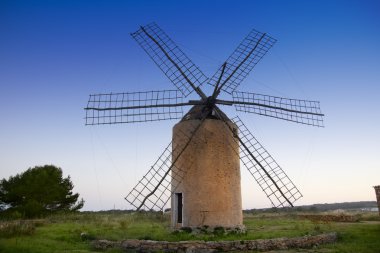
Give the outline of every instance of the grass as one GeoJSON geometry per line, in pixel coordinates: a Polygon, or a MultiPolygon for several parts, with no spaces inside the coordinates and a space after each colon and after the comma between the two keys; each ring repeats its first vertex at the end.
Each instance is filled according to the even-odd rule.
{"type": "MultiPolygon", "coordinates": [[[[122,240],[127,238],[174,241],[193,240],[241,240],[264,239],[283,237],[293,237],[318,234],[320,233],[334,231],[338,232],[339,238],[337,243],[329,245],[323,245],[315,248],[310,252],[371,252],[376,253],[380,252],[380,218],[377,213],[357,213],[349,214],[359,216],[359,222],[348,223],[344,222],[325,222],[300,218],[296,212],[276,213],[245,214],[244,223],[248,232],[244,234],[234,234],[212,233],[195,235],[187,232],[172,233],[169,228],[169,216],[158,213],[139,213],[107,212],[87,213],[80,213],[64,214],[53,216],[38,220],[24,220],[0,221],[0,253],[7,252],[28,253],[33,252],[94,252],[89,242],[93,239],[122,240]]],[[[121,252],[114,249],[105,252],[121,252]]],[[[299,252],[295,250],[288,252],[299,252]]]]}

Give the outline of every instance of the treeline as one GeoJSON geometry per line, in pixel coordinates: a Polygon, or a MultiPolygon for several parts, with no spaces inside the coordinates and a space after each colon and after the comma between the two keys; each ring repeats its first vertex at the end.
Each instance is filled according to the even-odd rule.
{"type": "Polygon", "coordinates": [[[331,203],[317,204],[309,205],[297,206],[293,208],[272,208],[254,209],[244,210],[243,212],[247,213],[264,212],[270,212],[287,211],[291,212],[292,211],[328,211],[341,209],[344,210],[354,210],[372,208],[377,208],[377,202],[375,201],[361,201],[357,202],[351,202],[335,203],[331,203]]]}
{"type": "Polygon", "coordinates": [[[315,204],[307,206],[303,206],[297,207],[297,209],[299,208],[314,209],[318,211],[325,211],[341,209],[348,210],[352,210],[368,208],[376,208],[377,206],[377,202],[375,201],[360,201],[358,202],[350,202],[336,203],[326,204],[328,203],[322,204],[315,204]]]}
{"type": "MultiPolygon", "coordinates": [[[[377,208],[377,201],[361,201],[359,202],[353,202],[333,203],[317,204],[309,205],[297,206],[293,208],[273,208],[251,209],[243,210],[244,213],[254,213],[277,212],[285,212],[304,211],[308,212],[309,211],[315,212],[322,211],[328,211],[341,209],[346,210],[354,210],[370,208],[377,208]]],[[[90,211],[82,211],[82,213],[96,213],[113,214],[117,214],[136,213],[136,210],[131,209],[127,210],[114,209],[112,210],[90,211]]],[[[137,213],[144,214],[149,214],[162,213],[162,211],[158,211],[150,210],[148,211],[142,210],[137,213]]],[[[165,213],[170,212],[170,208],[165,209],[165,213]]]]}

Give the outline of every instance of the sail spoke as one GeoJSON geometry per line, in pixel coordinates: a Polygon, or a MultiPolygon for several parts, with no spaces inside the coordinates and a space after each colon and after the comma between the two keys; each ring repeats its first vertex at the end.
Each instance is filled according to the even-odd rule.
{"type": "Polygon", "coordinates": [[[323,115],[321,112],[319,101],[311,101],[307,100],[293,99],[246,92],[235,91],[232,93],[233,99],[233,103],[237,111],[247,112],[294,122],[309,125],[320,127],[323,127],[323,115]]]}
{"type": "Polygon", "coordinates": [[[220,83],[221,89],[227,93],[231,94],[241,83],[248,75],[256,65],[276,42],[276,40],[265,33],[262,33],[253,29],[247,36],[239,45],[234,52],[230,55],[225,64],[221,66],[208,82],[210,85],[215,86],[220,83]]]}
{"type": "Polygon", "coordinates": [[[179,186],[186,174],[190,169],[194,162],[195,161],[186,155],[187,148],[191,142],[196,145],[196,140],[193,138],[202,124],[204,120],[200,120],[184,131],[178,131],[175,133],[182,141],[176,144],[170,143],[154,164],[125,198],[132,206],[138,210],[164,210],[172,194],[175,190],[175,186],[179,186]],[[181,166],[177,166],[176,163],[181,156],[181,166]]]}
{"type": "Polygon", "coordinates": [[[257,140],[238,117],[236,117],[231,120],[239,129],[238,137],[240,141],[240,158],[243,164],[254,178],[271,202],[274,207],[280,207],[293,206],[295,201],[302,197],[302,195],[298,189],[282,169],[268,152],[257,140]]]}
{"type": "Polygon", "coordinates": [[[183,107],[190,104],[182,102],[182,94],[177,90],[164,90],[162,91],[136,92],[101,94],[90,95],[86,109],[85,125],[92,125],[125,123],[167,120],[174,119],[180,119],[183,115],[183,107]]]}
{"type": "Polygon", "coordinates": [[[169,37],[157,24],[152,23],[140,28],[138,31],[131,34],[132,36],[145,51],[168,78],[182,93],[186,97],[195,90],[198,94],[198,88],[208,79],[202,72],[169,37]]]}

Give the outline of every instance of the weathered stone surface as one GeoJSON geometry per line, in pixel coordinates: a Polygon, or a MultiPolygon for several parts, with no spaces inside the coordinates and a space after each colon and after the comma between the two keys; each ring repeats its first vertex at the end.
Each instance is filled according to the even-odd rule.
{"type": "Polygon", "coordinates": [[[118,242],[103,240],[97,240],[92,242],[93,247],[97,249],[118,248],[127,251],[132,249],[138,252],[165,252],[169,253],[173,252],[187,253],[191,253],[195,252],[199,253],[222,252],[242,251],[251,250],[263,251],[280,250],[285,250],[293,248],[308,248],[322,244],[331,243],[335,242],[337,239],[337,233],[327,233],[318,235],[290,238],[263,239],[257,240],[229,241],[184,241],[176,242],[158,241],[142,240],[130,239],[118,242]]]}
{"type": "Polygon", "coordinates": [[[134,249],[139,248],[141,244],[141,240],[134,239],[131,239],[127,240],[121,242],[121,247],[127,249],[134,249]]]}
{"type": "MultiPolygon", "coordinates": [[[[171,200],[171,210],[172,228],[188,227],[192,229],[205,226],[212,227],[223,227],[228,228],[243,227],[242,201],[241,198],[239,145],[229,129],[222,120],[210,119],[206,119],[199,128],[184,152],[182,152],[182,148],[186,146],[188,141],[188,136],[191,136],[195,128],[200,122],[200,120],[190,120],[182,121],[175,125],[173,129],[173,150],[173,161],[176,161],[172,171],[173,175],[183,175],[183,179],[180,181],[173,176],[171,188],[173,192],[182,194],[182,222],[178,223],[178,210],[175,196],[171,200]]],[[[234,124],[230,122],[231,128],[237,128],[234,124]]]]}
{"type": "Polygon", "coordinates": [[[91,242],[93,247],[97,249],[106,250],[104,249],[113,248],[120,248],[122,243],[113,241],[105,240],[95,240],[91,242]]]}

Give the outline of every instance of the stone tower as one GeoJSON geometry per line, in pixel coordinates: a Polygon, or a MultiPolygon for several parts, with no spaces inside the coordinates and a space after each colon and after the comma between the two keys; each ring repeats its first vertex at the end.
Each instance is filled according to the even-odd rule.
{"type": "Polygon", "coordinates": [[[380,185],[376,186],[374,186],[375,191],[377,199],[378,208],[379,212],[379,216],[380,214],[380,185]]]}
{"type": "MultiPolygon", "coordinates": [[[[173,171],[178,170],[184,170],[185,174],[183,180],[178,184],[172,180],[172,201],[171,216],[173,228],[188,227],[192,228],[206,226],[210,227],[243,228],[240,173],[239,145],[232,134],[230,129],[226,125],[223,120],[215,117],[207,117],[197,131],[189,145],[176,162],[173,171]]],[[[194,126],[201,122],[197,113],[197,109],[195,106],[173,129],[173,146],[181,145],[185,145],[187,138],[181,133],[194,131],[194,126]]],[[[236,126],[224,115],[222,115],[229,123],[232,129],[236,130],[236,126]]],[[[173,151],[173,162],[178,155],[178,152],[173,151]]]]}

